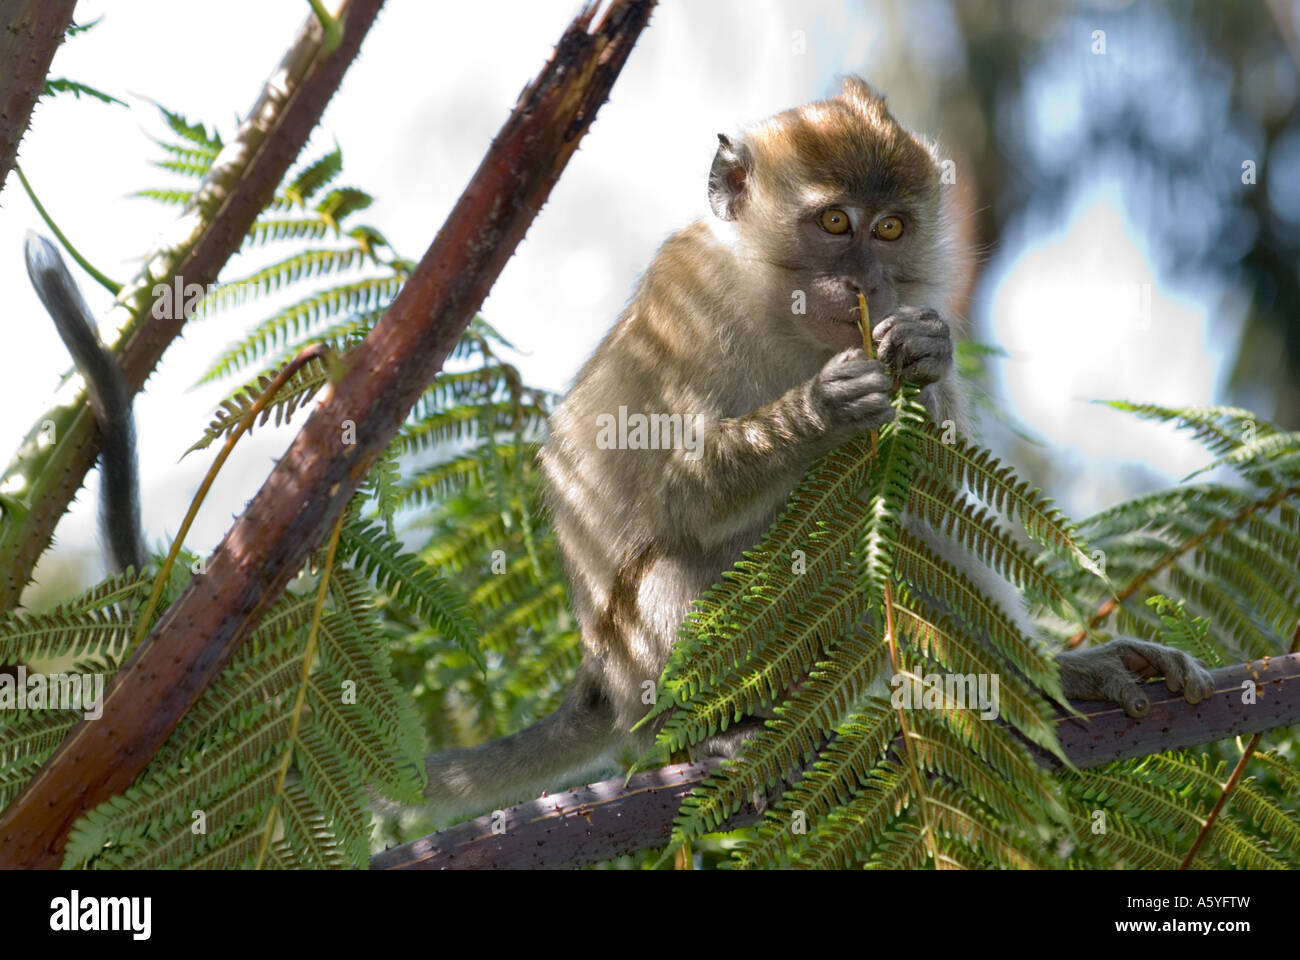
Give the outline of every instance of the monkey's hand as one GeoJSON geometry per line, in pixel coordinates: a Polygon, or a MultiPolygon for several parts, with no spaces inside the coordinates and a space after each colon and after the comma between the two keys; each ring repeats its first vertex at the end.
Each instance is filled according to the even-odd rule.
{"type": "Polygon", "coordinates": [[[1150,710],[1150,700],[1141,681],[1163,676],[1169,691],[1181,691],[1189,703],[1196,704],[1210,696],[1214,689],[1212,678],[1196,659],[1174,648],[1129,637],[1120,637],[1110,642],[1091,648],[1063,652],[1057,655],[1063,692],[1070,698],[1089,700],[1106,700],[1119,703],[1129,717],[1142,718],[1150,710]]]}
{"type": "Polygon", "coordinates": [[[809,399],[828,429],[834,432],[876,429],[893,418],[894,414],[890,399],[892,378],[882,362],[868,358],[864,350],[854,347],[843,351],[831,358],[807,385],[809,399]]]}
{"type": "Polygon", "coordinates": [[[953,341],[949,325],[938,312],[929,308],[901,307],[874,325],[871,334],[877,346],[877,356],[888,368],[902,377],[923,386],[939,381],[951,371],[953,360],[953,341]]]}

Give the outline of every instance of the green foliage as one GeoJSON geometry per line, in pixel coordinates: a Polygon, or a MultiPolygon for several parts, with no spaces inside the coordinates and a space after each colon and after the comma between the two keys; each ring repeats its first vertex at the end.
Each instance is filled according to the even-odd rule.
{"type": "MultiPolygon", "coordinates": [[[[532,463],[550,395],[530,389],[496,351],[507,344],[489,325],[477,319],[451,358],[460,367],[432,386],[349,508],[321,619],[313,626],[316,587],[286,591],[127,791],[88,813],[73,829],[66,865],[108,867],[250,866],[262,856],[270,866],[331,867],[364,865],[371,846],[371,793],[414,804],[422,794],[428,723],[409,692],[411,674],[445,669],[445,652],[506,724],[547,705],[576,660],[578,650],[551,538],[535,522],[538,477],[532,463]],[[402,505],[418,500],[401,464],[473,459],[477,475],[457,485],[455,512],[476,514],[501,532],[494,545],[526,558],[497,587],[478,589],[472,615],[464,590],[441,574],[465,566],[464,551],[434,564],[404,548],[396,530],[402,505]],[[538,639],[511,651],[511,631],[535,634],[538,639]],[[479,611],[485,611],[490,634],[479,646],[479,611]],[[315,631],[314,656],[306,663],[307,637],[315,631]],[[506,692],[487,698],[488,683],[506,692]],[[503,607],[524,600],[518,614],[503,607]]],[[[202,309],[208,315],[314,283],[297,304],[275,312],[213,364],[214,379],[261,364],[223,403],[195,450],[229,434],[282,364],[307,343],[326,343],[340,352],[366,334],[399,291],[411,264],[390,254],[380,231],[351,221],[371,200],[362,190],[330,187],[343,168],[337,148],[290,176],[249,235],[254,245],[307,232],[336,239],[338,247],[302,249],[217,288],[202,309]],[[363,269],[370,276],[338,278],[363,269]]],[[[0,662],[93,671],[109,679],[126,656],[149,580],[121,576],[43,614],[12,613],[0,619],[0,662]]],[[[69,710],[0,710],[0,803],[12,800],[80,717],[69,710]]],[[[164,109],[163,117],[174,136],[158,166],[181,178],[202,178],[223,145],[219,135],[164,109]]],[[[330,360],[307,363],[281,389],[258,422],[287,423],[331,376],[330,360]]],[[[164,606],[184,588],[189,570],[182,559],[164,593],[164,606]]],[[[143,194],[169,202],[189,202],[192,190],[164,188],[143,194]]],[[[436,687],[453,698],[463,683],[436,687]]],[[[434,522],[433,553],[445,545],[434,522]]]]}
{"type": "MultiPolygon", "coordinates": [[[[125,102],[98,89],[77,81],[65,78],[52,78],[47,76],[41,96],[53,97],[62,94],[70,94],[79,100],[83,95],[103,103],[127,106],[125,102]]],[[[101,17],[83,24],[69,23],[65,33],[65,41],[90,31],[102,21],[101,17]]]]}
{"type": "MultiPolygon", "coordinates": [[[[1049,701],[1061,699],[1054,662],[1042,640],[1029,635],[964,569],[994,573],[1045,615],[1044,636],[1065,637],[1094,627],[1084,615],[1118,593],[1120,628],[1179,647],[1214,666],[1240,659],[1240,650],[1281,653],[1300,615],[1300,526],[1294,502],[1300,492],[1300,436],[1280,432],[1243,411],[1220,408],[1186,411],[1118,404],[1127,410],[1189,426],[1248,486],[1186,485],[1119,505],[1074,528],[1038,493],[987,454],[930,424],[906,384],[895,399],[897,417],[873,438],[854,438],[814,464],[763,541],[706,593],[686,620],[651,711],[661,749],[680,751],[749,718],[763,719],[736,761],[726,763],[688,796],[677,815],[670,850],[716,830],[758,791],[770,798],[758,829],[732,853],[738,867],[904,867],[1177,866],[1225,785],[1224,765],[1236,759],[1232,744],[1211,745],[1208,753],[1158,755],[1090,771],[1051,775],[1035,763],[1024,740],[1059,754],[1049,701]],[[906,676],[998,676],[1000,721],[942,690],[919,711],[900,696],[906,676]]],[[[1209,867],[1286,868],[1300,856],[1300,817],[1284,791],[1248,779],[1238,784],[1196,862],[1209,867]]],[[[1269,775],[1292,785],[1295,768],[1269,754],[1269,775]]]]}

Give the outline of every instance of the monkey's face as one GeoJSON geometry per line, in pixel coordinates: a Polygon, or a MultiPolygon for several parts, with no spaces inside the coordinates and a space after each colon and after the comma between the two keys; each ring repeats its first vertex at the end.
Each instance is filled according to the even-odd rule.
{"type": "Polygon", "coordinates": [[[861,343],[857,295],[865,294],[872,318],[880,320],[901,305],[939,307],[947,292],[949,270],[942,252],[946,234],[941,207],[940,165],[928,147],[899,124],[863,82],[850,77],[841,96],[780,114],[735,143],[723,137],[709,183],[715,213],[733,223],[739,246],[769,279],[764,295],[771,305],[768,315],[798,337],[831,351],[861,343]]]}

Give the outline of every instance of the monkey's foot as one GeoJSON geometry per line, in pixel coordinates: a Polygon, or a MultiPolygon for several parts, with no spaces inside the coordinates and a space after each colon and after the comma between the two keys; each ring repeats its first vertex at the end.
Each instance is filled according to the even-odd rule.
{"type": "Polygon", "coordinates": [[[1174,648],[1130,637],[1120,637],[1108,643],[1086,649],[1063,652],[1057,655],[1063,692],[1069,698],[1089,700],[1105,700],[1119,703],[1129,717],[1144,717],[1150,709],[1150,700],[1141,681],[1163,676],[1169,690],[1182,693],[1189,703],[1195,704],[1211,695],[1214,688],[1210,675],[1196,659],[1174,648]]]}

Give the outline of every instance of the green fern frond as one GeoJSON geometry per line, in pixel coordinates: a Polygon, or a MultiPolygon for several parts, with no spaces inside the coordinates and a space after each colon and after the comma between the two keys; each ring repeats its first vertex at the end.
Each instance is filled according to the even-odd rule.
{"type": "Polygon", "coordinates": [[[364,191],[354,187],[343,187],[331,190],[320,200],[315,209],[330,225],[337,225],[354,213],[367,208],[373,204],[373,197],[364,191]]]}
{"type": "Polygon", "coordinates": [[[455,517],[454,528],[444,534],[434,536],[421,550],[419,555],[424,562],[435,570],[445,569],[456,572],[482,564],[485,558],[505,540],[507,535],[507,521],[498,510],[473,514],[463,518],[455,517]]]}
{"type": "Polygon", "coordinates": [[[215,128],[210,135],[202,123],[190,124],[181,113],[172,112],[156,104],[163,115],[164,121],[170,129],[184,140],[194,145],[195,150],[209,154],[214,158],[225,145],[215,128]]]}
{"type": "MultiPolygon", "coordinates": [[[[250,427],[250,431],[274,418],[274,425],[279,426],[288,422],[296,412],[304,406],[330,378],[331,370],[325,358],[315,356],[299,367],[277,391],[273,399],[259,413],[250,427]]],[[[263,373],[253,382],[239,388],[221,402],[220,407],[198,440],[186,450],[185,455],[208,447],[215,441],[231,434],[255,405],[279,372],[263,373]]]]}
{"type": "Polygon", "coordinates": [[[41,96],[55,96],[61,93],[70,93],[77,99],[84,95],[107,104],[112,104],[128,106],[124,101],[86,84],[66,78],[46,78],[41,96]]]}
{"type": "Polygon", "coordinates": [[[887,761],[873,767],[850,803],[833,810],[809,838],[795,865],[804,869],[844,869],[865,859],[872,847],[872,841],[886,831],[912,799],[912,780],[902,768],[887,761]]]}
{"type": "Polygon", "coordinates": [[[1172,519],[1190,515],[1198,519],[1231,517],[1248,506],[1252,501],[1246,491],[1218,484],[1203,484],[1195,486],[1181,486],[1140,495],[1097,513],[1080,523],[1080,529],[1094,546],[1100,545],[1103,539],[1139,530],[1157,533],[1164,531],[1172,519]]]}
{"type": "Polygon", "coordinates": [[[1228,664],[1275,654],[1280,644],[1249,611],[1244,610],[1238,600],[1227,587],[1208,574],[1176,566],[1169,571],[1168,591],[1183,599],[1192,614],[1200,616],[1214,625],[1214,631],[1206,640],[1217,650],[1219,660],[1228,664]]]}
{"type": "MultiPolygon", "coordinates": [[[[405,759],[403,766],[422,757],[423,741],[412,703],[393,678],[391,658],[385,637],[374,614],[372,598],[364,583],[348,571],[340,570],[330,583],[336,603],[336,613],[323,622],[329,627],[320,631],[320,663],[333,669],[336,675],[346,678],[357,701],[373,714],[375,725],[405,759]]],[[[422,766],[418,769],[413,781],[404,773],[397,783],[411,782],[415,788],[414,795],[402,798],[418,803],[422,796],[423,776],[422,766]]]]}
{"type": "MultiPolygon", "coordinates": [[[[998,699],[999,717],[1010,723],[1032,741],[1044,745],[1057,743],[1052,715],[1044,700],[1033,692],[1015,672],[1005,670],[989,648],[945,611],[929,609],[930,605],[911,596],[909,591],[901,591],[894,604],[897,633],[925,657],[956,675],[995,675],[999,677],[998,699]]],[[[1034,779],[1035,767],[1025,754],[1021,763],[1018,758],[1002,769],[1008,775],[1015,773],[1022,788],[1028,788],[1034,779]]]]}
{"type": "MultiPolygon", "coordinates": [[[[869,698],[856,713],[837,726],[835,738],[826,745],[818,761],[802,775],[766,814],[759,826],[755,840],[742,846],[735,856],[738,865],[747,868],[777,866],[803,845],[792,825],[810,826],[838,807],[848,802],[868,779],[899,731],[896,712],[884,700],[869,698]]],[[[779,718],[756,736],[756,741],[770,734],[781,735],[790,724],[779,718]]],[[[804,759],[803,750],[793,752],[801,763],[804,759]]]]}
{"type": "MultiPolygon", "coordinates": [[[[1285,809],[1257,787],[1255,777],[1246,777],[1237,783],[1230,797],[1229,809],[1240,812],[1267,836],[1271,844],[1265,849],[1253,838],[1243,841],[1237,838],[1238,834],[1245,836],[1244,830],[1227,820],[1227,856],[1234,860],[1239,856],[1246,862],[1263,862],[1271,868],[1276,860],[1287,860],[1287,868],[1293,869],[1300,865],[1300,816],[1296,811],[1285,809]]],[[[1182,784],[1185,789],[1193,790],[1207,803],[1217,798],[1227,784],[1223,763],[1213,764],[1207,756],[1197,758],[1185,752],[1179,751],[1153,755],[1144,759],[1142,770],[1164,775],[1166,780],[1182,784]]],[[[1212,829],[1217,832],[1225,821],[1222,816],[1212,829]]]]}
{"type": "Polygon", "coordinates": [[[415,421],[404,424],[399,435],[402,454],[413,454],[429,450],[443,445],[490,435],[495,436],[497,432],[518,429],[539,435],[550,411],[535,404],[516,404],[509,401],[495,402],[480,400],[474,403],[444,408],[415,421]]]}
{"type": "MultiPolygon", "coordinates": [[[[845,524],[838,528],[828,524],[818,524],[814,518],[837,511],[836,505],[848,502],[866,484],[872,472],[872,450],[867,437],[853,437],[816,462],[792,494],[787,506],[757,547],[745,552],[743,559],[697,601],[686,622],[688,630],[683,639],[717,635],[728,620],[740,616],[759,588],[768,603],[781,603],[789,592],[804,597],[807,589],[799,579],[783,578],[770,586],[763,580],[789,564],[796,550],[802,551],[808,563],[815,568],[836,569],[847,561],[853,546],[852,526],[845,524]]],[[[684,660],[686,649],[676,657],[684,660]]],[[[682,648],[679,640],[673,653],[682,648]]]]}
{"type": "Polygon", "coordinates": [[[83,718],[78,711],[58,709],[27,709],[22,711],[6,710],[0,713],[0,780],[4,779],[4,771],[9,765],[20,762],[26,764],[28,758],[38,758],[38,762],[42,762],[76,723],[83,718]]]}
{"type": "Polygon", "coordinates": [[[166,770],[140,780],[121,795],[109,799],[77,821],[70,833],[64,861],[65,868],[88,863],[108,847],[121,848],[129,857],[167,839],[174,830],[189,833],[191,812],[203,809],[237,787],[249,770],[267,762],[288,736],[291,706],[281,705],[273,711],[268,704],[249,715],[247,724],[229,735],[205,754],[202,763],[166,770]]]}
{"type": "Polygon", "coordinates": [[[1164,627],[1162,639],[1164,643],[1189,654],[1200,660],[1208,667],[1212,668],[1224,665],[1224,659],[1219,648],[1209,640],[1210,622],[1204,618],[1188,615],[1183,602],[1160,595],[1153,595],[1144,601],[1157,612],[1164,627]]]}
{"type": "MultiPolygon", "coordinates": [[[[374,697],[364,698],[354,692],[357,678],[344,675],[331,665],[324,665],[309,677],[307,701],[311,708],[309,727],[331,743],[347,761],[346,783],[356,788],[358,810],[365,799],[365,786],[372,783],[390,797],[408,802],[419,802],[423,787],[423,765],[416,762],[419,757],[401,753],[401,744],[393,744],[392,729],[386,724],[382,709],[374,697]]],[[[329,625],[335,633],[339,647],[346,644],[351,634],[336,621],[329,625]]]]}
{"type": "Polygon", "coordinates": [[[399,445],[394,441],[388,446],[364,481],[358,492],[361,497],[374,501],[376,512],[383,523],[385,531],[391,539],[396,537],[395,524],[395,515],[400,506],[401,488],[401,471],[399,459],[399,445]]]}
{"type": "Polygon", "coordinates": [[[205,175],[210,165],[210,161],[206,158],[202,158],[195,161],[180,159],[153,161],[153,165],[159,168],[182,176],[200,179],[205,175]]]}
{"type": "MultiPolygon", "coordinates": [[[[1172,870],[1180,866],[1184,853],[1178,849],[1178,837],[1164,833],[1155,833],[1143,824],[1087,798],[1071,796],[1067,803],[1076,836],[1080,838],[1071,859],[1071,866],[1093,866],[1084,860],[1085,855],[1097,858],[1099,862],[1127,868],[1172,870]]],[[[1080,789],[1080,784],[1075,784],[1071,794],[1080,789]]]]}
{"type": "Polygon", "coordinates": [[[1239,446],[1183,478],[1187,480],[1222,466],[1230,466],[1248,478],[1257,478],[1264,474],[1266,485],[1272,486],[1278,483],[1278,473],[1283,477],[1282,482],[1293,482],[1297,480],[1295,453],[1300,449],[1300,432],[1286,432],[1260,436],[1239,446]]]}
{"type": "Polygon", "coordinates": [[[864,865],[864,869],[900,871],[922,869],[930,858],[924,833],[916,823],[902,822],[887,831],[873,851],[870,860],[864,865]]]}
{"type": "Polygon", "coordinates": [[[343,166],[341,149],[337,147],[333,151],[320,157],[302,170],[283,190],[284,195],[298,206],[305,207],[307,201],[334,180],[342,171],[343,166]]]}
{"type": "Polygon", "coordinates": [[[519,598],[515,605],[505,610],[502,616],[487,619],[480,637],[482,648],[499,651],[516,640],[520,632],[526,629],[541,630],[557,616],[567,608],[567,591],[562,580],[557,577],[536,586],[519,598]]]}
{"type": "MultiPolygon", "coordinates": [[[[203,810],[208,832],[196,833],[185,823],[129,857],[112,858],[114,868],[169,870],[179,869],[218,855],[235,839],[262,826],[280,774],[279,751],[272,751],[259,763],[251,764],[242,770],[240,776],[219,799],[203,810]]],[[[102,858],[97,864],[108,865],[102,858]]],[[[250,862],[239,866],[251,866],[250,862]]]]}
{"type": "Polygon", "coordinates": [[[319,241],[332,234],[337,235],[337,228],[323,218],[308,216],[261,216],[250,227],[245,242],[246,246],[261,246],[272,242],[295,241],[319,241]]]}
{"type": "Polygon", "coordinates": [[[397,294],[405,278],[400,275],[364,278],[315,293],[264,320],[248,335],[227,349],[200,379],[201,384],[227,376],[265,357],[276,350],[283,349],[330,320],[345,315],[377,315],[397,294]]]}
{"type": "MultiPolygon", "coordinates": [[[[489,478],[489,467],[484,461],[483,451],[473,451],[412,473],[404,485],[401,500],[402,508],[424,507],[453,496],[483,490],[489,478]]],[[[533,457],[540,446],[537,442],[514,443],[503,441],[495,445],[498,456],[505,462],[515,462],[533,457]]]]}
{"type": "Polygon", "coordinates": [[[933,476],[914,477],[908,496],[908,508],[916,515],[924,518],[930,527],[961,546],[977,558],[981,564],[993,570],[1037,603],[1045,605],[1060,617],[1071,622],[1081,622],[1082,616],[1066,596],[1057,579],[1047,574],[996,521],[994,514],[959,501],[954,490],[933,476]]]}
{"type": "Polygon", "coordinates": [[[349,866],[356,867],[364,864],[368,854],[364,784],[355,771],[355,757],[349,757],[340,743],[328,734],[321,724],[310,722],[297,738],[294,755],[295,765],[300,774],[303,791],[320,812],[327,827],[339,842],[339,854],[349,866]]]}
{"type": "Polygon", "coordinates": [[[1075,530],[1043,494],[1027,482],[1018,479],[1010,468],[1003,465],[987,451],[973,446],[957,436],[947,443],[940,428],[926,420],[913,433],[917,447],[917,462],[939,478],[965,486],[973,494],[1011,520],[1017,520],[1025,535],[1084,570],[1104,579],[1104,574],[1091,558],[1075,530]]]}
{"type": "MultiPolygon", "coordinates": [[[[933,555],[915,535],[905,532],[898,540],[898,575],[925,595],[936,598],[945,604],[955,618],[968,623],[1027,678],[1054,700],[1065,701],[1060,688],[1056,662],[1040,642],[1021,634],[1018,628],[996,602],[982,593],[966,575],[941,558],[933,555]]],[[[1060,756],[1054,733],[1049,736],[1041,730],[1034,741],[1060,756]]]]}
{"type": "Polygon", "coordinates": [[[1023,832],[999,822],[982,807],[973,803],[971,795],[957,789],[954,785],[940,781],[931,784],[929,793],[922,799],[934,829],[940,835],[959,842],[984,860],[1004,869],[1044,869],[1055,865],[1048,858],[1039,854],[1023,832]]]}
{"type": "Polygon", "coordinates": [[[1286,636],[1300,617],[1300,604],[1296,599],[1296,571],[1292,570],[1286,579],[1279,581],[1263,576],[1257,568],[1249,565],[1249,551],[1232,549],[1238,545],[1231,536],[1219,538],[1215,543],[1206,542],[1193,552],[1191,560],[1198,568],[1226,584],[1238,596],[1251,596],[1255,613],[1279,635],[1286,636]]]}
{"type": "MultiPolygon", "coordinates": [[[[358,246],[340,249],[317,248],[301,250],[284,259],[260,269],[245,277],[218,285],[200,304],[199,311],[206,316],[221,310],[237,307],[258,298],[274,294],[293,284],[358,268],[365,265],[367,258],[364,250],[358,246]]],[[[209,373],[205,377],[205,381],[213,376],[209,373]]]]}
{"type": "Polygon", "coordinates": [[[895,418],[880,431],[878,454],[870,480],[869,493],[861,514],[863,518],[856,557],[861,587],[871,599],[882,596],[886,583],[894,574],[902,514],[908,499],[911,478],[918,459],[917,428],[925,421],[926,413],[916,400],[916,389],[903,388],[895,405],[895,418]]]}
{"type": "MultiPolygon", "coordinates": [[[[845,588],[843,576],[862,537],[856,494],[869,483],[879,483],[872,446],[868,438],[853,438],[817,462],[793,494],[787,507],[760,544],[746,555],[696,602],[669,657],[659,697],[649,719],[707,690],[715,678],[742,662],[769,640],[783,635],[791,616],[815,610],[814,620],[849,624],[864,610],[869,591],[845,588]]],[[[878,448],[901,470],[906,470],[906,452],[896,457],[893,444],[882,442],[878,448]]],[[[800,634],[805,640],[817,624],[806,622],[800,634]]],[[[895,515],[885,508],[879,522],[895,515]]]]}
{"type": "Polygon", "coordinates": [[[1114,409],[1135,414],[1140,418],[1165,423],[1173,423],[1180,429],[1189,430],[1197,440],[1211,452],[1217,455],[1225,454],[1252,438],[1278,433],[1276,426],[1250,410],[1225,406],[1213,406],[1178,408],[1146,403],[1133,403],[1125,401],[1097,401],[1114,409]]]}
{"type": "Polygon", "coordinates": [[[279,810],[284,829],[284,843],[277,852],[279,856],[293,860],[293,869],[339,869],[348,865],[329,820],[299,783],[286,783],[280,798],[279,810]]]}
{"type": "Polygon", "coordinates": [[[194,191],[176,189],[149,188],[136,191],[131,195],[137,197],[154,200],[163,204],[183,207],[191,201],[194,195],[194,191]]]}
{"type": "Polygon", "coordinates": [[[408,552],[379,525],[367,526],[356,522],[345,525],[339,539],[338,562],[352,564],[360,574],[373,582],[376,588],[407,609],[423,623],[428,624],[456,643],[473,656],[477,656],[476,625],[467,612],[464,603],[448,582],[439,576],[416,555],[408,552]]]}
{"type": "Polygon", "coordinates": [[[152,582],[135,574],[124,574],[111,577],[45,613],[33,614],[23,611],[10,611],[0,614],[0,663],[22,663],[37,659],[93,656],[98,655],[116,656],[121,653],[132,638],[134,627],[134,610],[147,597],[152,582]]]}
{"type": "Polygon", "coordinates": [[[254,633],[195,705],[187,712],[146,770],[146,774],[179,764],[186,755],[204,750],[212,737],[236,726],[241,716],[246,716],[260,704],[285,696],[294,690],[301,677],[304,648],[300,631],[310,623],[316,599],[312,594],[285,593],[277,602],[254,633]]]}

